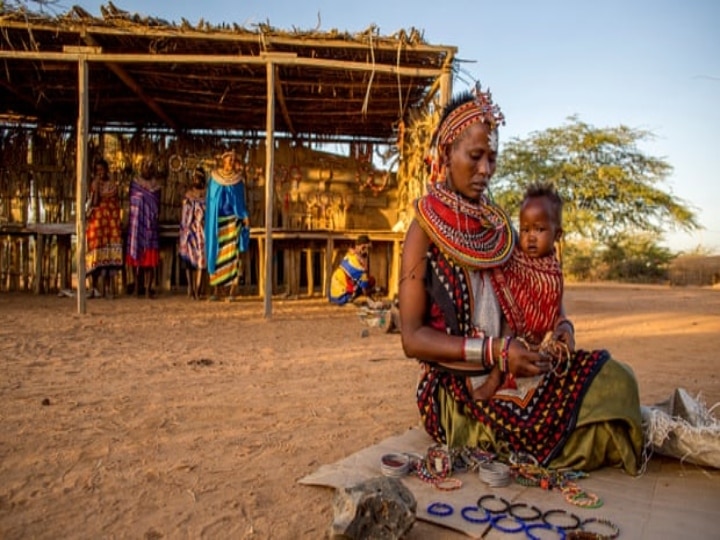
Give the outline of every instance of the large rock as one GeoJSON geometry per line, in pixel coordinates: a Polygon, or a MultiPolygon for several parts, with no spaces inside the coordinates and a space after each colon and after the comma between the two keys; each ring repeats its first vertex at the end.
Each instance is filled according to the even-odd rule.
{"type": "Polygon", "coordinates": [[[398,479],[383,476],[371,479],[352,487],[337,491],[333,503],[335,515],[330,534],[331,538],[343,538],[355,540],[375,539],[380,540],[396,540],[402,538],[412,527],[415,522],[417,503],[411,491],[398,479]]]}

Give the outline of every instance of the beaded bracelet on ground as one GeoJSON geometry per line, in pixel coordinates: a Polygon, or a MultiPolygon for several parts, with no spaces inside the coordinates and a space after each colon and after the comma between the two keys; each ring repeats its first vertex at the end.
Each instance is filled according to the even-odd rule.
{"type": "Polygon", "coordinates": [[[429,448],[424,458],[416,462],[414,470],[419,479],[434,486],[438,489],[444,491],[450,491],[458,489],[462,486],[462,480],[450,477],[452,473],[452,452],[445,449],[441,445],[436,445],[429,448]]]}
{"type": "Polygon", "coordinates": [[[603,502],[597,495],[580,488],[573,480],[586,477],[587,473],[580,471],[568,470],[562,471],[543,468],[537,465],[523,464],[513,466],[512,474],[516,482],[527,487],[540,487],[546,490],[557,489],[563,494],[567,502],[576,506],[591,509],[602,507],[603,502]]]}

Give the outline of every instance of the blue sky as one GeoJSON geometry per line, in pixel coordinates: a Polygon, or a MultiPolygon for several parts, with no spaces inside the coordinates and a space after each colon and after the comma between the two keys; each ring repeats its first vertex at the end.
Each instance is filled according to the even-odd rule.
{"type": "MultiPolygon", "coordinates": [[[[691,235],[668,233],[665,244],[675,251],[702,247],[720,254],[720,30],[720,3],[716,0],[609,0],[600,3],[578,0],[435,1],[423,0],[262,0],[117,0],[113,3],[121,9],[178,23],[182,17],[195,24],[202,18],[212,23],[233,22],[249,28],[258,23],[267,23],[279,29],[313,29],[361,32],[374,23],[385,36],[402,29],[418,28],[429,43],[457,46],[466,81],[477,79],[490,88],[508,120],[500,138],[526,137],[529,133],[562,125],[571,114],[596,127],[624,125],[653,132],[656,138],[641,147],[649,154],[666,159],[675,169],[664,189],[681,199],[695,210],[704,229],[691,235]]],[[[60,0],[59,9],[64,12],[75,3],[97,16],[104,1],[60,0]]],[[[456,90],[466,88],[462,82],[455,81],[456,90]]]]}

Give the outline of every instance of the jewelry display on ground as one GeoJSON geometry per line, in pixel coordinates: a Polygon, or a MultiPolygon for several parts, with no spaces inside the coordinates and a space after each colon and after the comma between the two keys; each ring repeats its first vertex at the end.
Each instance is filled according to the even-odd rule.
{"type": "MultiPolygon", "coordinates": [[[[575,481],[589,476],[585,472],[573,470],[556,470],[543,468],[531,454],[513,452],[501,447],[498,455],[483,448],[448,448],[439,444],[429,447],[424,455],[402,452],[384,453],[380,459],[380,469],[383,475],[391,477],[400,477],[411,474],[440,491],[454,491],[462,488],[463,480],[452,473],[464,473],[477,470],[478,478],[491,488],[508,486],[513,479],[521,485],[559,491],[567,503],[587,509],[597,509],[604,504],[598,496],[580,488],[575,481]]],[[[578,539],[611,540],[619,537],[620,529],[616,524],[607,519],[595,517],[583,519],[566,510],[557,508],[544,511],[534,505],[523,502],[512,503],[497,494],[489,493],[480,496],[475,505],[464,506],[460,511],[461,518],[468,523],[480,525],[486,524],[499,531],[510,534],[524,532],[528,539],[547,539],[549,534],[562,540],[572,538],[578,539]]],[[[443,518],[453,515],[456,509],[450,504],[436,500],[427,506],[426,513],[432,516],[443,518]]]]}

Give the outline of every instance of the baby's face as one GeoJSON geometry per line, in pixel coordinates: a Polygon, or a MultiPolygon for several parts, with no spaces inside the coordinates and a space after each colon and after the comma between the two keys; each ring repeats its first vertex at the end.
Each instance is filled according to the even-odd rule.
{"type": "Polygon", "coordinates": [[[545,198],[540,197],[527,200],[522,206],[520,216],[520,248],[528,257],[537,258],[552,254],[555,241],[559,240],[561,229],[553,218],[553,214],[549,201],[545,198]]]}

